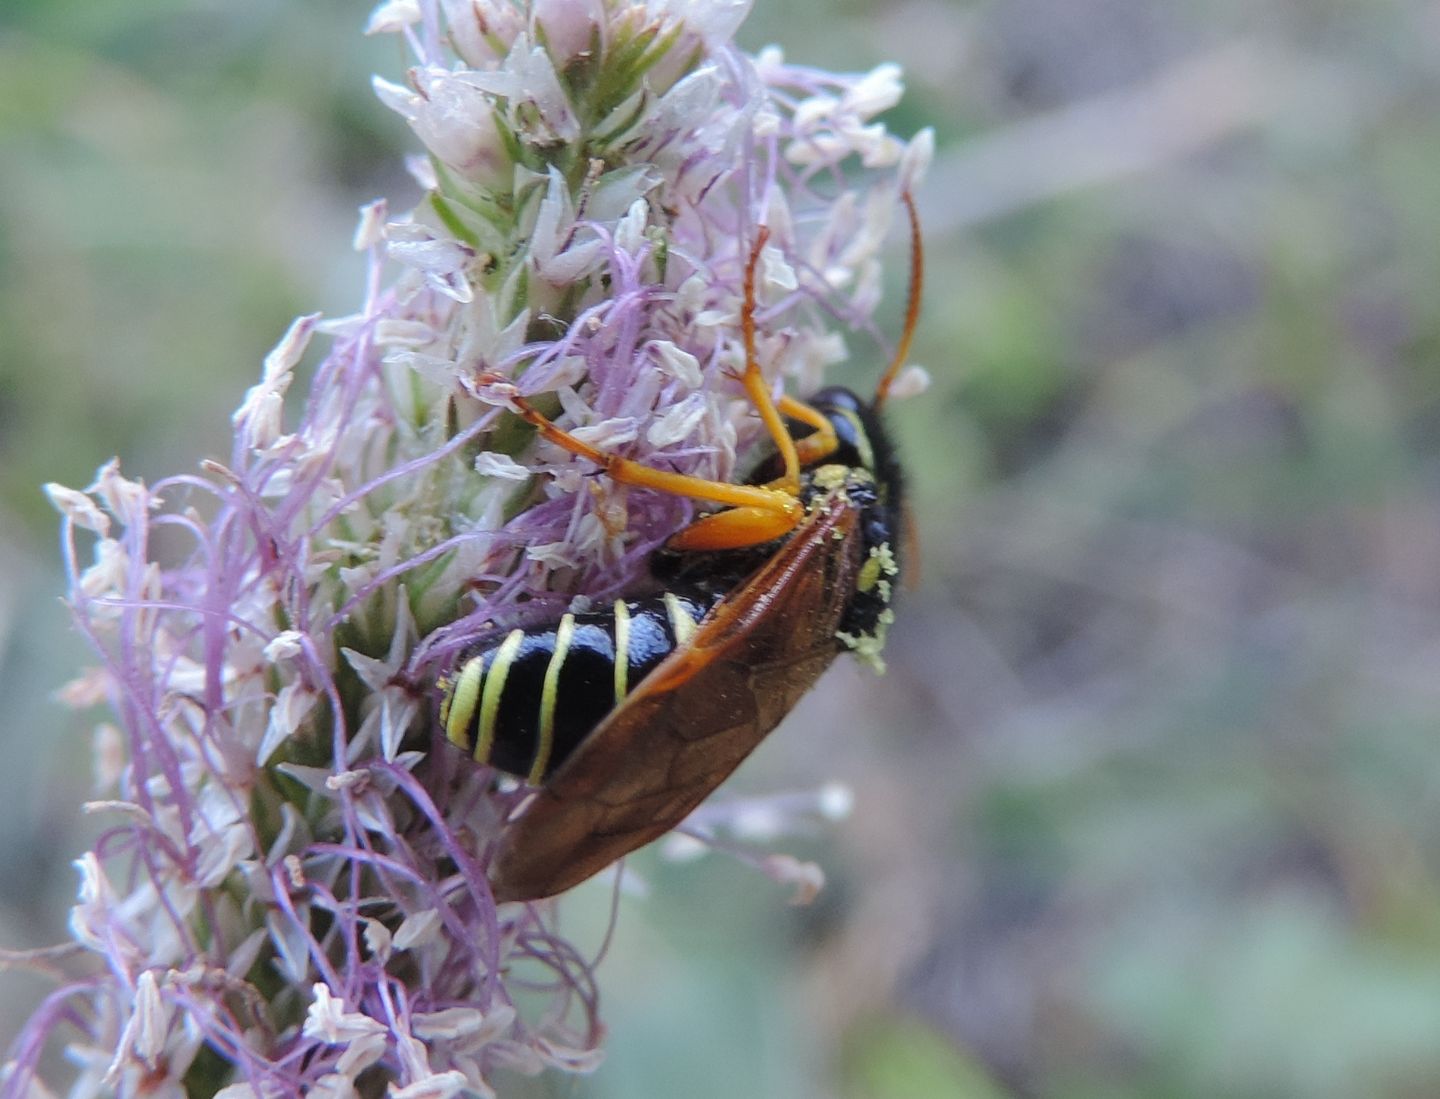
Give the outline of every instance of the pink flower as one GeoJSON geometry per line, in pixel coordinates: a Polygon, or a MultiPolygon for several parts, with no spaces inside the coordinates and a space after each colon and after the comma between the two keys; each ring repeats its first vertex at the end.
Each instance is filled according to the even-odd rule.
{"type": "MultiPolygon", "coordinates": [[[[78,862],[82,886],[72,919],[76,975],[45,1003],[12,1049],[5,1095],[29,1094],[43,1044],[63,1039],[80,1074],[72,1094],[350,1095],[360,1074],[381,1072],[396,1096],[486,1094],[493,1069],[591,1071],[600,1059],[594,963],[556,933],[553,904],[494,906],[477,854],[516,794],[434,738],[435,679],[487,622],[524,620],[627,590],[656,546],[690,517],[689,503],[597,480],[568,455],[512,435],[482,376],[500,373],[526,394],[552,394],[562,422],[589,441],[684,472],[728,480],[762,434],[728,373],[744,360],[738,323],[746,242],[769,225],[759,285],[762,361],[774,382],[810,391],[853,333],[870,334],[881,244],[900,191],[924,165],[928,135],[906,147],[873,119],[900,94],[894,66],[848,77],[788,66],[776,49],[751,59],[729,42],[745,3],[479,3],[391,0],[372,15],[371,31],[403,35],[416,59],[404,82],[376,81],[379,97],[409,121],[429,156],[414,166],[427,196],[408,216],[387,222],[383,204],[365,208],[356,242],[372,256],[364,303],[352,317],[297,319],[236,411],[231,458],[147,487],[108,463],[85,491],[49,487],[61,513],[74,619],[104,662],[73,694],[109,703],[101,812],[110,827],[78,862]],[[549,1010],[522,1012],[507,982],[518,966],[550,992],[549,1010]],[[317,336],[330,344],[313,375],[300,368],[317,336]],[[859,184],[849,174],[862,164],[889,174],[859,184]],[[303,389],[299,419],[287,418],[285,399],[303,389]]],[[[806,892],[817,886],[813,869],[771,858],[764,870],[806,892]]]]}

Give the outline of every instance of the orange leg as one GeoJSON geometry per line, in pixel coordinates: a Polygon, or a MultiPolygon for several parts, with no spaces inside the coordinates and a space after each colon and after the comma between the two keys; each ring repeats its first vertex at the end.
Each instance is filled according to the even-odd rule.
{"type": "Polygon", "coordinates": [[[812,406],[784,394],[778,403],[779,411],[785,416],[813,427],[816,432],[795,442],[799,462],[803,468],[817,463],[835,452],[838,447],[838,440],[833,426],[829,419],[812,406]]]}
{"type": "Polygon", "coordinates": [[[782,535],[797,526],[805,511],[796,495],[775,487],[733,484],[665,471],[600,450],[556,426],[518,394],[508,395],[517,414],[535,427],[545,439],[600,466],[610,478],[621,484],[645,487],[675,495],[729,505],[731,510],[700,518],[671,538],[670,547],[682,550],[718,550],[756,545],[782,535]]]}
{"type": "MultiPolygon", "coordinates": [[[[776,446],[785,468],[781,478],[767,485],[738,485],[659,470],[596,448],[558,427],[513,390],[507,395],[517,414],[534,426],[545,439],[598,465],[616,482],[725,505],[730,509],[702,517],[669,538],[668,547],[683,551],[724,550],[762,544],[792,531],[805,515],[799,497],[801,459],[797,445],[785,427],[781,413],[816,427],[817,433],[802,442],[805,452],[822,456],[836,448],[834,430],[824,416],[800,402],[784,396],[777,407],[761,374],[755,343],[755,272],[769,231],[762,227],[745,266],[742,327],[746,364],[740,379],[776,446]]],[[[489,384],[508,385],[498,376],[481,379],[489,384]]]]}
{"type": "Polygon", "coordinates": [[[805,513],[797,498],[782,495],[788,506],[782,511],[767,507],[739,506],[701,517],[667,539],[666,548],[683,552],[734,549],[758,545],[780,537],[792,531],[805,513]]]}

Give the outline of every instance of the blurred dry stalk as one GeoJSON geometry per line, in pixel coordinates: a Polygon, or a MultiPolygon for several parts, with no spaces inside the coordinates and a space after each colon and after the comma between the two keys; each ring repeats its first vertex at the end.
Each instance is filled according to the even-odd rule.
{"type": "Polygon", "coordinates": [[[1253,42],[1237,42],[1184,59],[1139,84],[1084,100],[983,135],[939,157],[924,192],[928,231],[935,235],[950,234],[1017,213],[1084,188],[1106,185],[1167,166],[1269,121],[1290,100],[1299,73],[1293,59],[1253,42]]]}

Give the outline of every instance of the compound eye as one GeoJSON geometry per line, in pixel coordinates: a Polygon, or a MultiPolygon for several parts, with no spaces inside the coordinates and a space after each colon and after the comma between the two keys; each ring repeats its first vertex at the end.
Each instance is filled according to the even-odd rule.
{"type": "Polygon", "coordinates": [[[830,386],[819,391],[810,398],[809,403],[833,419],[833,412],[842,411],[857,413],[865,406],[863,401],[850,389],[840,386],[830,386]]]}
{"type": "Polygon", "coordinates": [[[809,405],[829,421],[835,434],[837,445],[835,451],[825,457],[825,462],[873,471],[873,451],[866,426],[869,416],[868,406],[857,395],[847,388],[836,386],[820,390],[808,401],[809,405]]]}
{"type": "Polygon", "coordinates": [[[835,453],[830,460],[846,466],[864,468],[868,465],[863,460],[863,455],[867,448],[863,444],[863,432],[858,420],[853,415],[841,410],[834,411],[826,410],[826,416],[830,419],[835,431],[838,445],[835,453]]]}

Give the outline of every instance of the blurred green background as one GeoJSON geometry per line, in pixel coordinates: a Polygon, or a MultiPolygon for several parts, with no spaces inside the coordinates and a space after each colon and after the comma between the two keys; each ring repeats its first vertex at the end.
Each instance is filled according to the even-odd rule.
{"type": "MultiPolygon", "coordinates": [[[[782,891],[726,859],[670,866],[644,855],[651,899],[627,902],[602,975],[611,1059],[593,1079],[508,1082],[504,1095],[796,1099],[1440,1096],[1440,38],[1440,3],[1375,0],[994,0],[759,0],[743,43],[781,42],[791,60],[843,69],[902,62],[911,93],[888,121],[901,133],[934,124],[940,153],[922,202],[930,256],[926,313],[915,356],[935,376],[931,392],[894,409],[913,479],[922,568],[895,630],[884,680],[843,661],[736,780],[751,793],[844,780],[857,790],[853,818],[787,850],[824,863],[831,884],[811,908],[786,908],[782,891]]],[[[39,483],[83,484],[112,453],[151,479],[228,451],[228,416],[292,314],[357,304],[362,267],[348,248],[356,205],[383,194],[400,210],[415,197],[398,164],[417,144],[369,95],[368,74],[402,71],[397,44],[361,38],[364,3],[9,0],[0,14],[0,907],[0,946],[33,946],[62,938],[90,782],[89,729],[50,698],[85,657],[60,608],[55,522],[39,483]]],[[[8,1042],[44,984],[4,974],[0,1036],[8,1042]]],[[[596,889],[574,903],[579,920],[599,921],[609,895],[596,889]]],[[[865,386],[876,364],[855,363],[847,380],[865,386]]],[[[886,330],[900,326],[896,278],[886,330]]]]}

